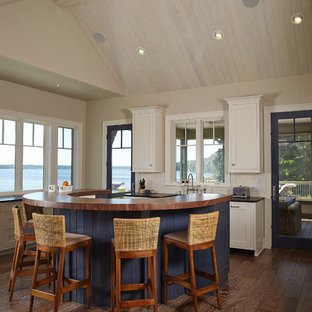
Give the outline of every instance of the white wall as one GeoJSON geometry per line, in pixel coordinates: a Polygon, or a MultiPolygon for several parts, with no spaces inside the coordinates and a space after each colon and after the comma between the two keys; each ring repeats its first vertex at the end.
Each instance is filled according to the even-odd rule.
{"type": "Polygon", "coordinates": [[[1,96],[0,103],[0,109],[15,111],[23,113],[38,115],[64,120],[79,122],[83,124],[82,151],[82,186],[84,186],[85,178],[85,152],[86,106],[86,102],[47,92],[24,86],[1,80],[0,81],[0,92],[1,96]]]}
{"type": "Polygon", "coordinates": [[[103,59],[99,55],[72,15],[65,9],[54,4],[52,0],[27,0],[0,7],[0,54],[7,57],[80,81],[111,91],[118,93],[123,93],[122,87],[119,85],[103,59]]]}

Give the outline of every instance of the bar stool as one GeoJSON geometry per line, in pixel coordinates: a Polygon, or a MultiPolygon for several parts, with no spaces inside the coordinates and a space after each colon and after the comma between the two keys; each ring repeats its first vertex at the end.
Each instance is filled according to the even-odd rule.
{"type": "MultiPolygon", "coordinates": [[[[23,269],[23,267],[34,265],[34,261],[32,260],[24,261],[24,256],[35,256],[36,251],[32,250],[26,250],[26,242],[35,242],[35,238],[34,229],[31,227],[23,227],[20,209],[18,206],[13,206],[12,210],[14,221],[14,234],[16,243],[12,262],[9,280],[8,290],[10,293],[9,297],[9,301],[11,301],[13,297],[14,289],[17,276],[33,275],[33,269],[23,269]]],[[[49,256],[46,255],[45,258],[39,263],[45,263],[48,265],[44,268],[40,268],[38,272],[42,273],[46,272],[48,275],[51,270],[49,266],[49,259],[48,261],[49,256]]]]}
{"type": "Polygon", "coordinates": [[[157,312],[157,283],[156,260],[157,247],[159,231],[160,217],[155,218],[139,219],[124,219],[114,218],[114,232],[115,236],[112,240],[111,249],[111,311],[114,312],[115,298],[116,295],[116,300],[117,312],[119,312],[121,308],[127,308],[139,306],[154,306],[154,311],[157,312]],[[125,284],[121,285],[121,260],[126,258],[147,258],[147,283],[135,284],[125,284]],[[135,300],[121,301],[121,292],[126,291],[143,290],[147,288],[147,299],[135,300]],[[153,277],[151,281],[151,268],[153,272],[153,277]],[[153,294],[153,298],[151,298],[151,289],[153,294]]]}
{"type": "Polygon", "coordinates": [[[25,227],[33,227],[32,213],[33,213],[43,214],[43,207],[32,206],[24,203],[23,201],[22,206],[23,215],[24,219],[25,227]]]}
{"type": "Polygon", "coordinates": [[[214,212],[205,214],[189,214],[189,222],[188,231],[169,233],[164,236],[164,303],[167,304],[167,286],[173,284],[177,284],[189,289],[190,289],[190,294],[193,295],[194,308],[196,312],[198,311],[197,296],[216,290],[217,294],[217,298],[218,308],[221,309],[221,305],[218,274],[215,250],[215,239],[217,228],[219,214],[219,210],[214,212]],[[177,276],[170,276],[168,273],[168,245],[172,245],[187,250],[188,254],[190,272],[188,273],[177,276]],[[211,252],[214,274],[212,275],[194,268],[194,262],[193,251],[198,250],[203,250],[209,248],[211,252]],[[197,289],[196,286],[195,274],[213,281],[214,283],[204,287],[197,289]],[[191,282],[187,282],[188,278],[191,282]]]}
{"type": "Polygon", "coordinates": [[[36,251],[35,264],[33,276],[29,311],[31,312],[33,307],[34,297],[38,297],[54,302],[54,312],[57,312],[61,295],[65,293],[81,287],[87,288],[87,302],[88,308],[90,308],[91,300],[91,238],[85,235],[75,234],[65,232],[65,216],[61,215],[45,215],[33,213],[34,228],[35,232],[37,249],[36,251]],[[80,281],[63,277],[65,260],[65,254],[79,248],[86,248],[86,279],[80,281]],[[53,275],[45,279],[37,280],[38,272],[38,268],[41,252],[51,253],[55,258],[55,254],[59,254],[58,274],[56,275],[54,266],[53,271],[53,275]],[[52,294],[38,289],[37,288],[48,283],[52,282],[54,283],[57,278],[57,283],[56,292],[52,294]],[[67,282],[67,286],[63,284],[67,282]]]}

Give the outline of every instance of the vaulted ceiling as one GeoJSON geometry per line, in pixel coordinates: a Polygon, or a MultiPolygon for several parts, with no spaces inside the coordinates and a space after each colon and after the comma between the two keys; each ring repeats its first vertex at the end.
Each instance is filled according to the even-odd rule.
{"type": "Polygon", "coordinates": [[[159,0],[155,1],[139,0],[93,0],[71,1],[71,5],[67,7],[77,20],[104,59],[105,59],[123,86],[126,94],[138,94],[167,91],[253,80],[310,73],[312,72],[312,0],[259,0],[259,4],[252,8],[246,7],[244,3],[256,3],[256,0],[219,0],[215,1],[199,0],[159,0]],[[292,15],[298,12],[304,14],[304,22],[297,26],[291,22],[292,15]],[[105,41],[101,43],[95,42],[93,36],[97,31],[105,35],[105,41]],[[212,34],[216,30],[224,31],[224,40],[215,40],[212,34]],[[147,53],[142,57],[135,52],[138,47],[144,47],[147,53]]]}
{"type": "MultiPolygon", "coordinates": [[[[306,0],[181,0],[50,0],[73,15],[83,31],[108,67],[126,94],[131,95],[161,92],[262,79],[312,73],[312,0],[306,0]],[[304,22],[297,26],[291,22],[292,15],[299,12],[304,14],[304,22]],[[214,30],[222,30],[225,37],[221,40],[216,40],[213,36],[214,30]],[[104,42],[97,42],[94,38],[94,33],[102,33],[105,38],[104,42]],[[138,47],[146,48],[146,55],[140,56],[136,51],[138,47]],[[247,5],[258,4],[252,8],[247,5]]],[[[19,0],[0,0],[0,5],[18,1],[19,0]]]]}

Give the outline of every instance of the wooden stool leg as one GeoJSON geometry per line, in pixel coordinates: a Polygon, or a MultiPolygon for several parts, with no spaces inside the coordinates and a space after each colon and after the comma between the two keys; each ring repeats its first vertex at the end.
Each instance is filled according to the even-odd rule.
{"type": "Polygon", "coordinates": [[[218,287],[216,291],[217,293],[217,298],[218,308],[221,309],[221,302],[220,295],[219,282],[218,275],[217,264],[216,259],[215,246],[212,246],[211,249],[212,260],[213,264],[214,274],[216,281],[216,283],[218,287]]]}
{"type": "Polygon", "coordinates": [[[13,257],[11,267],[9,280],[8,291],[10,291],[11,290],[12,280],[14,268],[17,254],[18,246],[18,241],[16,241],[13,257]]]}
{"type": "Polygon", "coordinates": [[[115,249],[113,243],[111,243],[111,312],[114,312],[115,300],[115,292],[116,282],[115,278],[116,270],[116,266],[115,249]]]}
{"type": "Polygon", "coordinates": [[[157,254],[156,249],[154,252],[153,250],[153,255],[152,259],[153,265],[153,288],[154,306],[154,312],[157,312],[157,265],[156,260],[157,254]]]}
{"type": "Polygon", "coordinates": [[[19,267],[21,271],[23,268],[24,254],[26,243],[27,242],[23,242],[22,247],[21,253],[21,257],[19,263],[19,267]]]}
{"type": "Polygon", "coordinates": [[[56,273],[55,269],[56,265],[56,257],[55,253],[52,253],[52,274],[53,278],[52,291],[54,295],[55,293],[55,287],[56,273]]]}
{"type": "Polygon", "coordinates": [[[40,250],[36,249],[35,261],[33,274],[32,283],[31,293],[30,302],[29,312],[31,312],[33,308],[34,296],[32,294],[32,290],[36,288],[38,271],[40,260],[40,254],[41,254],[40,250]]]}
{"type": "Polygon", "coordinates": [[[164,240],[164,304],[167,304],[167,290],[168,284],[167,280],[168,270],[168,247],[166,237],[164,240]]]}
{"type": "Polygon", "coordinates": [[[195,312],[198,312],[197,294],[196,290],[196,286],[195,271],[194,266],[193,249],[190,247],[188,247],[189,266],[190,270],[190,274],[191,290],[191,294],[193,295],[193,299],[195,312]]]}
{"type": "MultiPolygon", "coordinates": [[[[50,265],[50,261],[51,257],[50,253],[46,253],[46,261],[47,261],[46,265],[47,271],[46,276],[48,279],[51,275],[51,273],[49,269],[50,265]]],[[[51,282],[49,282],[49,287],[51,284],[51,282]]]]}
{"type": "MultiPolygon", "coordinates": [[[[147,257],[147,298],[150,299],[151,297],[151,284],[150,286],[151,280],[151,257],[147,257]]],[[[154,295],[154,292],[153,293],[154,295]]]]}
{"type": "Polygon", "coordinates": [[[87,265],[86,272],[86,279],[88,280],[87,291],[87,305],[89,309],[91,306],[91,239],[88,243],[88,244],[86,252],[87,253],[86,258],[87,256],[86,263],[86,267],[87,265]]]}
{"type": "Polygon", "coordinates": [[[117,312],[120,312],[121,298],[121,261],[120,256],[118,250],[116,253],[116,300],[117,312]]]}
{"type": "Polygon", "coordinates": [[[15,261],[13,270],[13,274],[11,284],[10,294],[9,297],[9,301],[12,301],[13,294],[15,285],[16,279],[20,264],[22,256],[23,244],[23,242],[18,242],[17,253],[15,261]]]}
{"type": "Polygon", "coordinates": [[[60,252],[59,263],[58,273],[57,280],[57,285],[56,292],[54,300],[54,312],[57,312],[58,310],[59,303],[60,299],[60,297],[62,294],[63,281],[63,277],[65,258],[65,248],[61,248],[60,252]]]}

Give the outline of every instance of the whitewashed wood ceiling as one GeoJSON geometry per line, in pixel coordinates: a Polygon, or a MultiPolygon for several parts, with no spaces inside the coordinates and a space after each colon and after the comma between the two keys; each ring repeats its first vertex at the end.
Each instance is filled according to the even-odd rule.
{"type": "Polygon", "coordinates": [[[12,4],[16,2],[22,1],[24,0],[0,0],[0,6],[10,4],[12,4]]]}
{"type": "Polygon", "coordinates": [[[244,7],[243,0],[93,0],[71,1],[67,8],[75,17],[124,88],[126,94],[141,94],[207,86],[301,74],[312,73],[312,0],[260,0],[255,8],[244,7]],[[291,23],[291,16],[298,12],[303,13],[305,17],[304,22],[298,26],[291,23]],[[224,40],[214,40],[212,33],[220,29],[225,33],[224,40]],[[103,33],[106,39],[104,43],[95,42],[93,36],[95,32],[103,33]],[[148,53],[140,57],[136,52],[137,47],[144,47],[148,53]]]}

